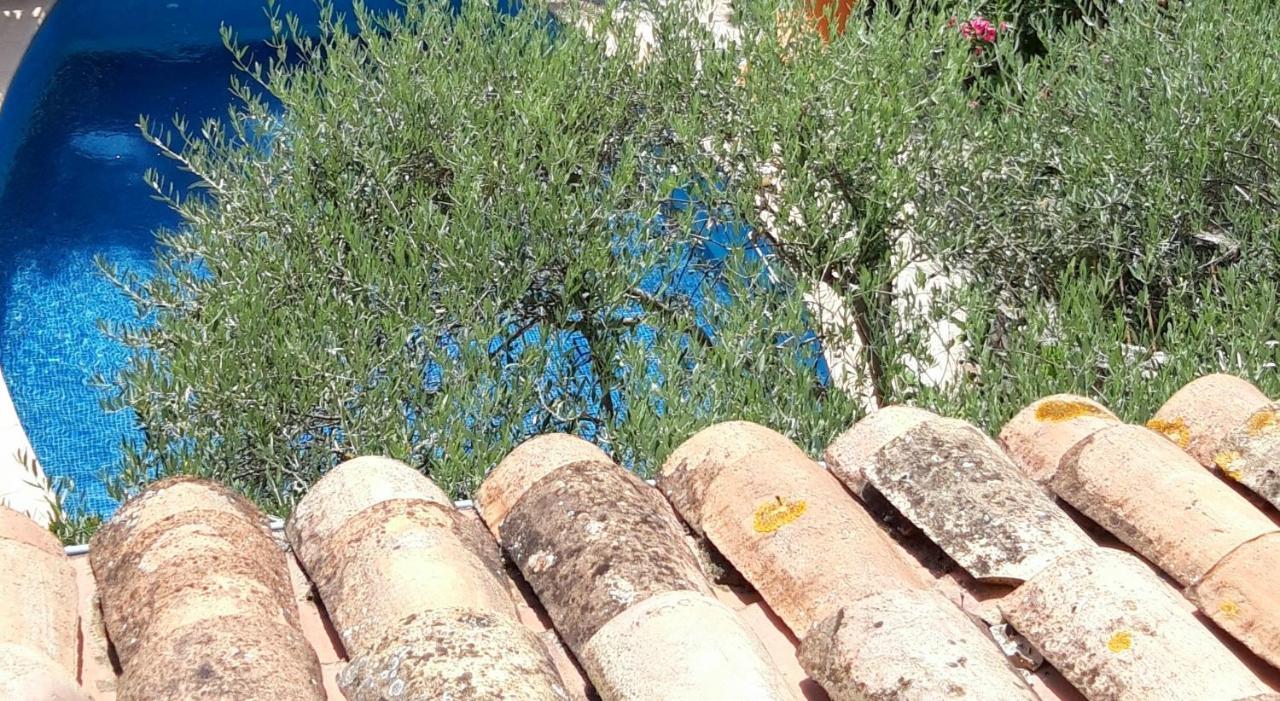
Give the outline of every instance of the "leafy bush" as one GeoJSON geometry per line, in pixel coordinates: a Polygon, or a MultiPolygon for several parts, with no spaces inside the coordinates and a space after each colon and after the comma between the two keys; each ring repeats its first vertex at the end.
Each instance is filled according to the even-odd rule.
{"type": "Polygon", "coordinates": [[[768,277],[771,253],[755,244],[721,207],[703,204],[715,181],[701,179],[654,109],[692,69],[639,72],[634,46],[607,55],[604,38],[558,29],[535,8],[511,18],[472,2],[455,15],[443,6],[413,2],[403,17],[358,16],[358,37],[335,19],[321,41],[308,41],[278,22],[275,54],[265,66],[239,47],[248,79],[236,89],[243,103],[226,122],[151,134],[196,175],[208,194],[184,197],[163,185],[186,224],[162,237],[161,274],[149,281],[123,280],[148,322],[121,334],[137,353],[118,379],[118,405],[137,409],[147,441],[128,450],[124,486],[174,472],[205,474],[235,485],[275,512],[286,512],[304,488],[338,460],[358,454],[389,454],[421,469],[459,497],[469,494],[485,471],[527,435],[556,428],[592,438],[639,472],[647,471],[696,427],[729,417],[753,418],[781,427],[815,450],[852,419],[851,403],[840,394],[828,396],[815,371],[817,352],[798,299],[768,277]]]}
{"type": "Polygon", "coordinates": [[[1128,419],[1143,420],[1179,385],[1209,370],[1235,371],[1280,394],[1276,332],[1277,180],[1280,176],[1280,60],[1269,38],[1280,33],[1280,11],[1264,0],[1116,7],[1100,22],[1035,25],[1044,47],[1030,56],[1011,34],[976,46],[950,18],[971,18],[980,8],[950,4],[896,13],[883,3],[830,43],[795,25],[772,1],[737,6],[743,42],[727,49],[671,17],[659,26],[660,48],[639,67],[635,48],[608,36],[633,36],[631,27],[562,28],[534,7],[512,19],[466,3],[460,15],[413,2],[404,18],[359,18],[359,39],[336,26],[320,43],[289,39],[288,25],[277,26],[280,50],[270,65],[246,69],[280,109],[242,85],[243,105],[224,128],[212,123],[170,145],[212,193],[178,202],[187,224],[164,238],[161,275],[152,281],[122,280],[149,322],[122,334],[138,352],[118,379],[119,404],[137,408],[148,440],[128,452],[125,486],[168,472],[197,472],[231,482],[274,511],[285,512],[308,483],[344,455],[382,452],[411,461],[461,497],[523,435],[550,428],[579,432],[643,473],[698,426],[730,417],[761,421],[786,432],[814,453],[860,413],[854,400],[817,382],[804,296],[816,283],[835,289],[860,322],[841,333],[867,345],[866,367],[881,402],[908,401],[973,420],[992,430],[1038,395],[1069,390],[1097,396],[1128,419]],[[913,370],[930,326],[956,309],[966,310],[967,372],[949,386],[927,382],[913,370]],[[913,260],[963,281],[922,312],[905,303],[899,277],[913,260]],[[689,255],[724,250],[722,263],[689,255]]]}

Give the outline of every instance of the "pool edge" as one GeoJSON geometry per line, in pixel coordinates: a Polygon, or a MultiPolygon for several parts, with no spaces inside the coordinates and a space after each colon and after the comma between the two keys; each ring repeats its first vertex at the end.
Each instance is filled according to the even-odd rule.
{"type": "Polygon", "coordinates": [[[9,86],[20,65],[28,47],[46,16],[57,0],[0,0],[0,107],[4,105],[5,98],[9,91],[9,86]]]}
{"type": "Polygon", "coordinates": [[[56,498],[48,479],[36,458],[34,451],[17,414],[1,369],[0,370],[0,503],[24,514],[43,526],[48,526],[53,517],[56,498]]]}

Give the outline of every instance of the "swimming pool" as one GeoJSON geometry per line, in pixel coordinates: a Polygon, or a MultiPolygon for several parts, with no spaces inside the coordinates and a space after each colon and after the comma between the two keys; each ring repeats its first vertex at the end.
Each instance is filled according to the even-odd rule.
{"type": "MultiPolygon", "coordinates": [[[[125,349],[100,332],[98,323],[133,319],[131,304],[97,271],[97,255],[125,270],[145,275],[152,269],[155,229],[178,224],[176,214],[152,198],[143,173],[155,168],[177,183],[185,176],[144,141],[136,125],[141,115],[163,124],[178,113],[194,122],[225,113],[232,99],[227,86],[234,69],[218,33],[222,23],[235,28],[244,43],[267,36],[263,0],[204,0],[195,3],[158,0],[62,0],[51,10],[24,57],[0,109],[0,361],[21,420],[49,476],[74,481],[71,506],[103,514],[115,507],[104,487],[104,476],[119,460],[121,442],[139,439],[131,413],[104,414],[103,391],[90,384],[96,374],[110,375],[126,361],[125,349]]],[[[312,0],[289,0],[276,4],[314,26],[318,17],[312,0]]],[[[373,9],[395,6],[388,0],[365,3],[373,9]]]]}

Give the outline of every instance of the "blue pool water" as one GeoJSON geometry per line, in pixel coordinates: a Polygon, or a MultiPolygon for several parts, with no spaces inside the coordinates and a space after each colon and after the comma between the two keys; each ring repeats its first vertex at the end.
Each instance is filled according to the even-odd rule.
{"type": "MultiPolygon", "coordinates": [[[[121,442],[138,438],[131,413],[103,414],[101,391],[88,384],[96,373],[110,374],[125,363],[125,350],[98,331],[98,320],[132,320],[133,308],[98,271],[93,260],[100,255],[124,270],[147,274],[153,266],[154,230],[178,223],[175,213],[154,199],[142,176],[153,167],[180,184],[187,178],[143,139],[137,126],[140,114],[164,125],[177,113],[193,122],[224,114],[232,100],[228,87],[234,69],[219,36],[220,23],[236,28],[244,42],[261,37],[266,29],[262,0],[202,0],[190,3],[159,0],[61,0],[51,11],[23,61],[0,111],[0,361],[21,420],[48,474],[73,481],[72,505],[103,514],[115,506],[104,490],[103,476],[118,462],[121,442]]],[[[281,4],[314,24],[314,2],[293,0],[281,4]]]]}

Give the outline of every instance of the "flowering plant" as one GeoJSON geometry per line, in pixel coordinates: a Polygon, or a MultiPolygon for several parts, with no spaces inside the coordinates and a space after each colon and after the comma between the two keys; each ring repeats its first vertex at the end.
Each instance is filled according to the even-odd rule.
{"type": "Polygon", "coordinates": [[[958,26],[960,35],[972,44],[975,55],[982,56],[987,47],[994,44],[999,35],[1009,31],[1010,27],[1006,22],[1001,22],[997,25],[979,14],[960,23],[954,16],[949,21],[947,26],[954,27],[958,26]]]}

